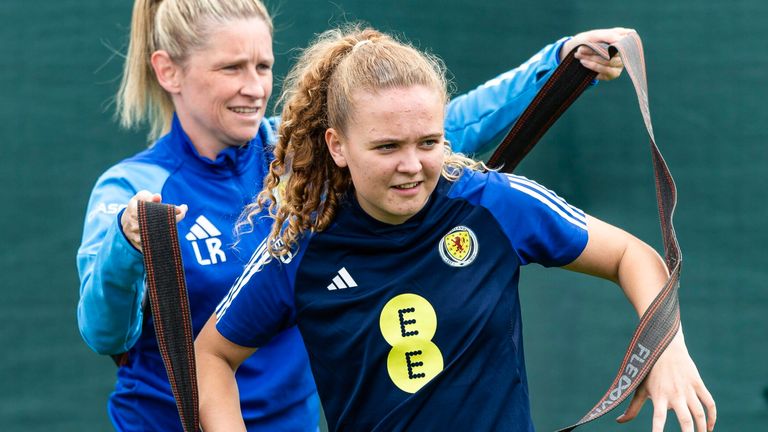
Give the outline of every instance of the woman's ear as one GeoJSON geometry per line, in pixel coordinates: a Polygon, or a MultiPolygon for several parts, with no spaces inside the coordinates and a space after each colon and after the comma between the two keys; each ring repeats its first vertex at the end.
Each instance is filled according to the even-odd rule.
{"type": "Polygon", "coordinates": [[[172,94],[178,93],[180,91],[181,67],[175,64],[166,50],[157,50],[151,56],[151,64],[158,82],[163,89],[172,94]]]}
{"type": "Polygon", "coordinates": [[[347,162],[345,157],[343,153],[343,147],[340,134],[336,130],[332,128],[328,128],[325,133],[325,140],[329,151],[336,165],[343,168],[347,166],[347,162]]]}

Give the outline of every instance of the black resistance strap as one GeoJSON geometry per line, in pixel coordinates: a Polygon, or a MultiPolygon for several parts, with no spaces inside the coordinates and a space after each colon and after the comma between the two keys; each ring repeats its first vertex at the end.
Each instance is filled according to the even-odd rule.
{"type": "Polygon", "coordinates": [[[184,432],[196,432],[200,430],[199,420],[198,395],[191,318],[176,224],[174,206],[150,202],[139,201],[138,206],[138,216],[146,275],[147,292],[155,329],[158,346],[164,362],[183,428],[184,432]]]}
{"type": "MultiPolygon", "coordinates": [[[[619,54],[635,88],[640,109],[648,133],[656,186],[657,200],[664,250],[665,263],[670,274],[669,278],[658,295],[642,316],[630,342],[615,378],[601,399],[576,423],[559,431],[566,432],[602,416],[616,407],[635,391],[679,329],[680,319],[678,300],[678,291],[682,257],[672,222],[676,201],[676,188],[670,172],[655,142],[648,104],[648,94],[642,43],[638,34],[633,32],[610,46],[588,43],[584,43],[607,60],[619,54]]],[[[574,56],[575,48],[561,63],[488,161],[490,167],[499,167],[504,172],[511,172],[563,112],[573,103],[595,77],[596,73],[583,67],[574,56]]]]}

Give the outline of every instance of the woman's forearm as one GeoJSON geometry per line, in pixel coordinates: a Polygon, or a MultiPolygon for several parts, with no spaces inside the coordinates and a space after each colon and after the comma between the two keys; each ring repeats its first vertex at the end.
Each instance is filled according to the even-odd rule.
{"type": "Polygon", "coordinates": [[[636,238],[632,237],[619,264],[618,273],[618,282],[626,296],[637,312],[638,316],[642,315],[654,300],[663,287],[669,276],[667,269],[658,253],[648,245],[636,238]]]}
{"type": "Polygon", "coordinates": [[[647,244],[623,230],[591,216],[587,216],[587,222],[589,233],[588,243],[579,257],[564,268],[589,274],[613,281],[619,285],[638,314],[642,315],[655,298],[662,288],[668,277],[668,272],[663,261],[657,252],[647,244]]]}
{"type": "Polygon", "coordinates": [[[212,316],[205,325],[195,340],[195,350],[200,407],[201,425],[206,432],[217,432],[246,431],[240,407],[238,386],[235,377],[235,372],[241,363],[255,352],[255,348],[244,347],[233,343],[220,334],[216,328],[216,317],[212,316]]]}
{"type": "Polygon", "coordinates": [[[239,392],[235,378],[234,371],[224,359],[214,354],[197,351],[196,356],[200,405],[201,425],[206,432],[227,431],[246,431],[241,412],[239,400],[239,392]]]}

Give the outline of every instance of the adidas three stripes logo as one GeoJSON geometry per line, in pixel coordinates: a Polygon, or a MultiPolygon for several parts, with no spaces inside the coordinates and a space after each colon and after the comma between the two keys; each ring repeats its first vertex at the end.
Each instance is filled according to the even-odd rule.
{"type": "Polygon", "coordinates": [[[346,269],[345,267],[342,267],[337,273],[333,280],[327,287],[328,290],[346,289],[347,288],[357,287],[358,285],[346,269]]]}

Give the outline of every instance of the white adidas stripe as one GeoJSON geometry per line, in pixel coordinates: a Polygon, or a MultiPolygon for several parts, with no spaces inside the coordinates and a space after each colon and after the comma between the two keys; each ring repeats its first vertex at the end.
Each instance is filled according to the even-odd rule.
{"type": "Polygon", "coordinates": [[[509,185],[513,188],[541,202],[566,220],[572,224],[581,228],[587,231],[586,219],[583,213],[572,207],[560,198],[552,193],[545,193],[546,189],[542,188],[541,186],[535,187],[533,182],[525,181],[525,182],[510,178],[509,185]],[[557,197],[554,202],[552,195],[557,197]]]}
{"type": "Polygon", "coordinates": [[[339,288],[337,289],[342,289],[347,288],[347,286],[338,274],[333,278],[333,282],[330,286],[334,286],[334,289],[339,288]]]}
{"type": "Polygon", "coordinates": [[[220,236],[221,232],[203,215],[200,215],[196,220],[197,224],[198,224],[212,237],[220,236]]]}
{"type": "Polygon", "coordinates": [[[194,224],[190,229],[190,233],[186,235],[187,240],[194,241],[192,240],[200,239],[204,239],[209,237],[209,236],[201,226],[197,224],[194,224]],[[191,235],[194,238],[190,238],[191,235]]]}
{"type": "Polygon", "coordinates": [[[221,232],[203,215],[201,215],[196,218],[196,223],[192,225],[189,233],[184,237],[189,241],[202,240],[211,237],[216,237],[221,235],[221,232]]]}
{"type": "Polygon", "coordinates": [[[568,204],[567,201],[558,195],[553,191],[548,189],[534,181],[524,177],[511,174],[506,174],[510,181],[513,181],[523,186],[527,186],[540,192],[551,200],[555,204],[560,206],[564,210],[571,214],[575,218],[586,222],[586,216],[584,212],[579,209],[568,204]]]}
{"type": "Polygon", "coordinates": [[[358,286],[354,280],[348,272],[345,267],[342,267],[339,271],[340,276],[341,276],[349,287],[356,287],[358,286]]]}
{"type": "Polygon", "coordinates": [[[217,318],[217,323],[223,317],[231,303],[237,296],[241,290],[249,281],[263,266],[270,257],[267,251],[267,239],[264,239],[252,255],[245,267],[243,272],[238,278],[222,301],[220,302],[215,311],[217,318]]]}
{"type": "Polygon", "coordinates": [[[575,217],[580,218],[584,218],[585,216],[584,212],[579,209],[568,204],[566,200],[558,195],[553,191],[528,178],[511,174],[506,174],[510,181],[513,181],[521,185],[527,186],[540,192],[554,202],[552,203],[558,204],[566,210],[568,210],[575,217]]]}

